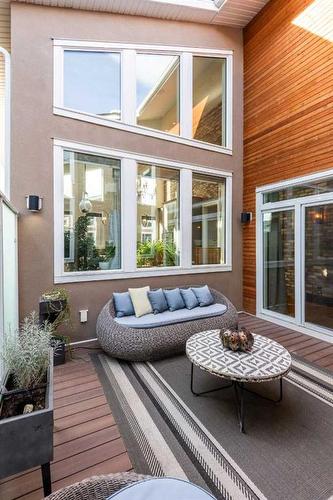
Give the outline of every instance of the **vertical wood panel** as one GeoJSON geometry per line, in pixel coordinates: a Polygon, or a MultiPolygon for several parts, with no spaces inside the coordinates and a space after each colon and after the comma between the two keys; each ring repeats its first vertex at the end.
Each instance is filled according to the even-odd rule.
{"type": "Polygon", "coordinates": [[[259,186],[314,172],[326,170],[333,167],[333,44],[332,21],[329,17],[329,0],[271,0],[244,30],[244,211],[252,211],[254,215],[253,221],[244,227],[244,275],[243,279],[244,309],[255,314],[256,305],[255,189],[259,186]],[[297,25],[297,17],[310,7],[315,8],[312,12],[313,25],[305,27],[297,25]]]}

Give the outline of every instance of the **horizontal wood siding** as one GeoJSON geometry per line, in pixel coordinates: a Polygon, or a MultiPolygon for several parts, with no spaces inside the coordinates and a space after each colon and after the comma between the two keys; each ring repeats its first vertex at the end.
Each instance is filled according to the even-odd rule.
{"type": "Polygon", "coordinates": [[[323,8],[328,0],[271,0],[244,30],[244,210],[253,212],[254,217],[252,222],[244,226],[244,270],[243,279],[244,309],[254,314],[256,307],[255,190],[258,186],[323,170],[333,168],[333,44],[326,38],[333,37],[332,18],[328,15],[323,16],[318,12],[313,30],[324,34],[325,38],[292,23],[311,3],[323,8]]]}

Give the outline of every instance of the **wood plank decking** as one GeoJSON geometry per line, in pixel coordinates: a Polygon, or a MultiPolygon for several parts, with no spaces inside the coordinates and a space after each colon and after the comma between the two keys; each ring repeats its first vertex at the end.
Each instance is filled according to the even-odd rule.
{"type": "Polygon", "coordinates": [[[245,313],[239,313],[240,325],[250,328],[254,332],[268,337],[280,343],[293,354],[303,358],[307,361],[315,364],[322,368],[328,369],[333,371],[333,344],[321,340],[301,333],[291,329],[280,326],[245,313]]]}
{"type": "MultiPolygon", "coordinates": [[[[62,366],[55,367],[54,386],[55,421],[54,444],[54,460],[51,467],[53,486],[53,491],[93,475],[132,470],[132,466],[124,444],[107,402],[87,349],[75,349],[75,359],[62,366]]],[[[269,337],[281,343],[291,352],[333,372],[333,345],[257,318],[240,312],[240,324],[249,327],[252,331],[269,337]]],[[[41,500],[42,496],[40,469],[37,468],[0,481],[0,500],[41,500]]]]}

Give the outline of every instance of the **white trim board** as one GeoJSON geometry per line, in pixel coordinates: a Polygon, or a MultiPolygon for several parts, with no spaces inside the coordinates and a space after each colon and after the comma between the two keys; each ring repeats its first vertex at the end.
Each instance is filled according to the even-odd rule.
{"type": "Polygon", "coordinates": [[[257,187],[256,190],[257,193],[266,193],[271,191],[275,191],[283,188],[306,183],[310,181],[321,180],[325,180],[325,179],[333,177],[333,168],[328,170],[322,171],[302,176],[292,178],[274,183],[269,184],[262,186],[257,187]]]}
{"type": "Polygon", "coordinates": [[[233,55],[234,51],[231,49],[222,49],[206,48],[187,46],[156,44],[145,44],[143,43],[139,44],[120,42],[112,42],[93,40],[88,40],[80,39],[82,40],[53,38],[53,42],[54,46],[74,48],[80,48],[108,50],[112,49],[117,50],[126,50],[124,49],[143,51],[148,51],[171,52],[180,54],[181,52],[193,53],[193,55],[200,55],[202,54],[216,56],[222,56],[233,55]]]}
{"type": "Polygon", "coordinates": [[[63,283],[147,277],[218,272],[232,271],[232,172],[224,171],[133,153],[58,139],[54,139],[54,283],[63,283]],[[121,257],[122,269],[100,271],[64,272],[64,247],[63,243],[64,227],[63,215],[64,211],[64,203],[63,154],[64,150],[93,154],[121,160],[121,200],[128,200],[129,194],[133,200],[133,204],[121,202],[121,257]],[[185,196],[180,195],[180,266],[159,268],[136,268],[136,243],[137,221],[136,194],[137,162],[143,162],[180,170],[180,180],[179,189],[185,196]],[[192,228],[189,216],[192,212],[192,199],[188,186],[192,184],[192,172],[204,173],[225,179],[225,264],[192,266],[192,228]]]}
{"type": "Polygon", "coordinates": [[[138,134],[225,154],[232,155],[233,101],[233,51],[201,48],[139,44],[113,43],[93,41],[62,40],[57,39],[53,41],[54,59],[53,113],[57,115],[138,134]],[[120,81],[121,101],[121,120],[116,120],[99,116],[94,114],[70,108],[64,104],[64,52],[76,50],[91,52],[95,51],[116,52],[121,55],[120,81]],[[171,133],[138,125],[136,121],[136,55],[145,54],[151,54],[174,55],[179,57],[179,68],[180,72],[179,87],[179,123],[181,135],[175,135],[171,133]],[[225,77],[224,96],[226,103],[224,107],[224,117],[221,121],[222,131],[225,137],[225,143],[220,145],[197,140],[192,137],[192,128],[193,112],[192,108],[193,60],[195,56],[220,58],[225,60],[225,77]]]}
{"type": "Polygon", "coordinates": [[[104,146],[94,145],[86,143],[74,141],[70,141],[58,138],[53,138],[53,142],[54,146],[58,146],[65,149],[67,148],[76,151],[111,157],[115,157],[120,159],[125,158],[145,162],[155,163],[159,165],[182,169],[182,168],[205,173],[210,173],[214,175],[226,177],[233,177],[233,171],[224,170],[206,167],[200,164],[187,163],[179,161],[172,160],[165,157],[154,156],[132,152],[127,151],[114,148],[109,148],[104,146]]]}

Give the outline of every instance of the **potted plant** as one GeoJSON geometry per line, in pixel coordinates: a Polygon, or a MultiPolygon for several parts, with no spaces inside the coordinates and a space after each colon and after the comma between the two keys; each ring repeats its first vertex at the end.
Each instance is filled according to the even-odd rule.
{"type": "Polygon", "coordinates": [[[114,258],[116,250],[116,248],[114,244],[110,242],[106,242],[104,251],[99,254],[99,268],[102,270],[107,270],[111,268],[112,259],[114,258]]]}
{"type": "Polygon", "coordinates": [[[39,306],[39,316],[40,324],[42,324],[46,321],[50,324],[53,332],[52,335],[51,344],[54,349],[54,364],[55,366],[66,363],[66,346],[69,353],[70,353],[70,337],[58,332],[59,328],[66,325],[71,327],[71,312],[69,300],[69,295],[67,290],[62,288],[54,288],[43,293],[40,299],[39,306]]]}
{"type": "Polygon", "coordinates": [[[43,478],[44,494],[48,495],[51,491],[50,462],[53,458],[53,355],[50,343],[52,332],[51,326],[47,323],[40,326],[37,315],[34,313],[24,320],[19,333],[5,337],[1,354],[3,360],[6,373],[0,392],[0,439],[2,451],[0,455],[0,479],[36,466],[41,465],[43,478]]]}
{"type": "Polygon", "coordinates": [[[102,270],[108,270],[110,265],[109,260],[108,260],[106,255],[101,253],[99,255],[99,269],[102,270]]]}

